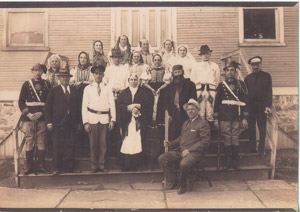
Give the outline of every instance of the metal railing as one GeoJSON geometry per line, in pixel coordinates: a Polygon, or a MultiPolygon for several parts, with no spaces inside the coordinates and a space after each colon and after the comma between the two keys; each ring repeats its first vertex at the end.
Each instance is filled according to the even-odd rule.
{"type": "Polygon", "coordinates": [[[22,138],[21,134],[19,133],[21,132],[20,127],[22,116],[22,114],[19,118],[17,123],[13,130],[14,149],[14,162],[15,178],[15,182],[17,187],[20,187],[20,180],[19,176],[20,172],[20,156],[22,152],[25,142],[25,137],[22,138]],[[22,139],[21,144],[20,141],[19,143],[20,139],[22,139]]]}

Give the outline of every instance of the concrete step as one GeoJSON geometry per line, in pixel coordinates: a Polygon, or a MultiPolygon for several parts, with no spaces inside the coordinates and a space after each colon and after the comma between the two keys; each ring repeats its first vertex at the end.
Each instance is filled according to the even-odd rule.
{"type": "MultiPolygon", "coordinates": [[[[32,174],[26,176],[22,175],[19,175],[20,179],[20,187],[28,187],[29,184],[32,187],[53,187],[73,185],[85,185],[99,183],[116,183],[120,182],[125,183],[132,183],[161,182],[163,179],[163,175],[160,169],[151,170],[144,170],[140,172],[122,172],[119,170],[111,170],[107,173],[94,173],[92,174],[88,171],[83,171],[79,173],[63,173],[54,177],[50,174],[40,174],[36,175],[32,174]]],[[[270,168],[263,166],[241,166],[239,170],[216,171],[216,167],[209,167],[205,168],[207,176],[212,180],[264,180],[268,179],[268,175],[270,168]]]]}

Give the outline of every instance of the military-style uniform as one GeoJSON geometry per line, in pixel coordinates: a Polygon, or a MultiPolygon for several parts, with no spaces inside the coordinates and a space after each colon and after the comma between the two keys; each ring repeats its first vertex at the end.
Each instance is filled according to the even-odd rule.
{"type": "Polygon", "coordinates": [[[44,109],[46,98],[51,87],[50,83],[47,81],[42,79],[38,80],[32,79],[31,80],[24,82],[20,93],[19,100],[19,107],[21,111],[24,118],[23,121],[22,130],[25,134],[26,150],[26,154],[27,168],[32,169],[32,163],[34,142],[34,137],[35,137],[38,150],[40,167],[43,169],[43,163],[45,155],[46,131],[46,126],[44,116],[44,109]],[[27,117],[28,112],[33,114],[38,112],[42,112],[43,114],[35,123],[27,117]],[[36,135],[34,135],[34,124],[36,124],[36,135]]]}
{"type": "Polygon", "coordinates": [[[214,118],[219,121],[220,131],[221,135],[223,135],[225,139],[224,146],[225,144],[225,150],[227,161],[227,168],[230,168],[232,166],[237,169],[238,152],[239,140],[240,131],[241,131],[240,123],[243,119],[247,119],[248,115],[247,102],[247,89],[246,84],[242,81],[238,80],[234,79],[228,79],[218,85],[214,108],[214,118]]]}

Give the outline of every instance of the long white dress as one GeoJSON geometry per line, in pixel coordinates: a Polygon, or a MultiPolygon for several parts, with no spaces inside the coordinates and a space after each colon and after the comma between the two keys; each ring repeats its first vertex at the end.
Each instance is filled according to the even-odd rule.
{"type": "MultiPolygon", "coordinates": [[[[136,120],[132,114],[132,116],[131,120],[128,126],[128,134],[124,139],[121,148],[121,153],[133,155],[142,152],[142,144],[140,128],[139,130],[136,130],[136,120]]],[[[133,88],[129,87],[130,90],[132,94],[132,102],[133,100],[138,88],[133,88]]]]}

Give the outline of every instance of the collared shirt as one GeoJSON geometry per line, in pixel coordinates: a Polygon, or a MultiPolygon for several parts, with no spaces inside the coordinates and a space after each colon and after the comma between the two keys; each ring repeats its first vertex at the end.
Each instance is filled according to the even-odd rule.
{"type": "MultiPolygon", "coordinates": [[[[71,94],[70,87],[68,84],[67,89],[69,93],[70,94],[71,94]]],[[[61,86],[62,88],[64,93],[66,93],[65,87],[62,85],[61,86]]]]}
{"type": "Polygon", "coordinates": [[[120,65],[116,66],[115,64],[108,66],[105,71],[103,81],[104,83],[109,85],[113,91],[120,91],[128,87],[128,83],[129,71],[126,67],[128,66],[120,65]]]}
{"type": "Polygon", "coordinates": [[[193,81],[196,85],[196,87],[197,89],[201,87],[200,83],[203,84],[208,84],[216,86],[218,85],[220,77],[220,70],[217,64],[213,62],[207,61],[202,61],[193,66],[193,68],[191,74],[191,81],[193,81]]]}
{"type": "Polygon", "coordinates": [[[101,92],[99,96],[97,91],[98,85],[95,81],[93,83],[87,86],[84,90],[82,105],[82,117],[83,123],[97,124],[99,122],[102,124],[108,124],[110,120],[109,119],[109,114],[98,114],[88,111],[88,108],[92,109],[92,110],[105,112],[110,111],[111,121],[116,121],[116,115],[115,102],[114,98],[113,93],[110,87],[105,85],[102,81],[100,84],[101,92]]]}

